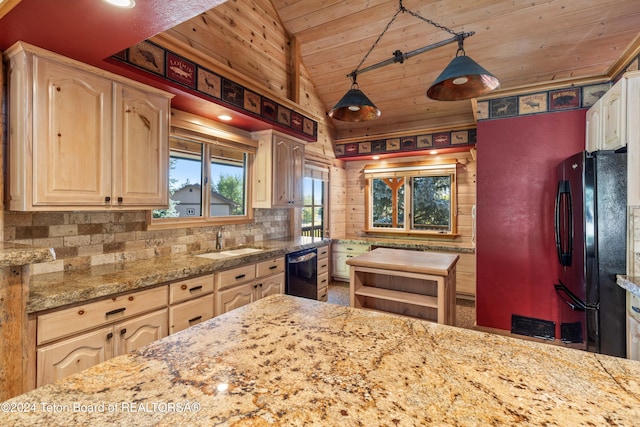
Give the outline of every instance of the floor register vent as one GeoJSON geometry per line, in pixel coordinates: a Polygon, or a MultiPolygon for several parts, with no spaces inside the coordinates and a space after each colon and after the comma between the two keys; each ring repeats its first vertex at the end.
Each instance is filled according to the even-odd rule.
{"type": "Polygon", "coordinates": [[[547,320],[532,318],[513,314],[511,324],[511,333],[549,340],[555,340],[555,322],[547,320]]]}

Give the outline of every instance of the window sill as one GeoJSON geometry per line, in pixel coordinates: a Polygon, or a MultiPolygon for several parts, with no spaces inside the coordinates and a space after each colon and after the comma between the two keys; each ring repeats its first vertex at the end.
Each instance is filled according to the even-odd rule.
{"type": "Polygon", "coordinates": [[[419,231],[389,230],[388,231],[376,229],[365,229],[364,231],[367,235],[371,236],[392,237],[407,237],[418,238],[441,239],[452,240],[461,236],[461,234],[455,233],[424,232],[419,231]]]}
{"type": "Polygon", "coordinates": [[[151,212],[147,219],[147,230],[158,230],[176,228],[203,227],[236,224],[248,224],[254,222],[253,216],[231,217],[217,218],[213,220],[210,218],[178,218],[156,219],[151,219],[151,212]]]}

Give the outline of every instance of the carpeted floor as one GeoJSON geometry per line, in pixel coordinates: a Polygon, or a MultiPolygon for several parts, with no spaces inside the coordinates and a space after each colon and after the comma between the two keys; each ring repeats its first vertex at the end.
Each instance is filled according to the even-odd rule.
{"type": "MultiPolygon", "coordinates": [[[[456,326],[466,328],[473,329],[475,325],[475,302],[472,300],[461,299],[459,297],[456,301],[456,326]]],[[[332,281],[329,286],[328,302],[335,304],[348,306],[350,302],[349,299],[349,283],[344,282],[332,281]]]]}

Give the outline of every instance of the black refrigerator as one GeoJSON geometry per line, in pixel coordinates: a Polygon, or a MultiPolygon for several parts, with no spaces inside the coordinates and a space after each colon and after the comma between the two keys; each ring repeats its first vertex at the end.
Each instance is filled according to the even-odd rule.
{"type": "Polygon", "coordinates": [[[581,152],[563,161],[558,168],[558,183],[555,206],[555,237],[558,259],[561,267],[559,281],[555,286],[558,295],[566,304],[561,305],[561,341],[568,343],[577,343],[578,347],[590,351],[626,358],[625,291],[616,284],[616,274],[626,274],[626,152],[599,151],[593,153],[581,152]]]}

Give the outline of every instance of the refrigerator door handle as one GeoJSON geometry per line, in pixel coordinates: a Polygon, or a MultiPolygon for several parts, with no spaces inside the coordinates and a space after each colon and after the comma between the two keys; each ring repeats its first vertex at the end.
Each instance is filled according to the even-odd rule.
{"type": "Polygon", "coordinates": [[[585,311],[587,308],[586,304],[581,300],[573,293],[560,281],[560,283],[554,285],[557,292],[564,301],[569,305],[572,310],[577,311],[585,311]]]}
{"type": "Polygon", "coordinates": [[[559,181],[555,204],[555,223],[554,221],[556,246],[559,261],[562,266],[571,266],[573,246],[573,211],[570,185],[569,181],[564,180],[559,181]],[[565,225],[564,232],[561,228],[562,223],[565,225]],[[565,239],[563,242],[563,236],[565,239]]]}

